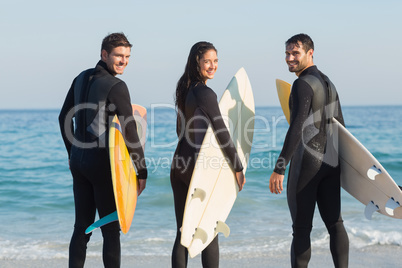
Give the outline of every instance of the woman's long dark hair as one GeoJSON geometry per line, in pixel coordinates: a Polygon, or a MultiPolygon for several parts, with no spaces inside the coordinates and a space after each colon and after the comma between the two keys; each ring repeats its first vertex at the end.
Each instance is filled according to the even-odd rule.
{"type": "Polygon", "coordinates": [[[213,44],[208,42],[203,41],[197,43],[193,45],[190,51],[184,73],[179,80],[177,84],[175,98],[175,103],[178,113],[178,123],[180,122],[179,118],[180,114],[184,112],[184,108],[185,102],[190,86],[194,83],[200,82],[204,83],[200,72],[199,61],[202,57],[207,51],[212,50],[217,51],[213,44]]]}

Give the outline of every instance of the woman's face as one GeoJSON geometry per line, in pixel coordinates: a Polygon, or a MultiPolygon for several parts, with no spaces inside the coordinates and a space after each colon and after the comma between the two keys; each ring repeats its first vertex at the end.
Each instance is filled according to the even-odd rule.
{"type": "Polygon", "coordinates": [[[218,61],[217,54],[215,50],[211,49],[204,53],[202,57],[201,57],[199,61],[201,78],[202,78],[205,84],[208,79],[213,79],[218,66],[218,61]]]}

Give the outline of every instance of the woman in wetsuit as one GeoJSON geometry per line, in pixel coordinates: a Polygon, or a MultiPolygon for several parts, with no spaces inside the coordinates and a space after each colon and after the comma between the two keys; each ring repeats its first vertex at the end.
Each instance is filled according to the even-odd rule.
{"type": "MultiPolygon", "coordinates": [[[[236,174],[236,178],[239,186],[239,190],[241,190],[246,180],[242,171],[243,169],[241,162],[222,118],[219,108],[216,93],[206,85],[207,80],[213,78],[218,66],[217,50],[211,43],[205,42],[198,42],[191,49],[185,69],[184,73],[178,82],[176,90],[176,97],[175,102],[177,109],[177,126],[176,130],[179,139],[175,154],[173,159],[171,173],[171,183],[173,191],[177,228],[177,233],[172,254],[172,268],[187,267],[188,256],[188,252],[186,248],[180,244],[181,236],[180,229],[182,225],[185,204],[188,190],[197,155],[209,124],[211,124],[217,139],[236,174]]],[[[219,256],[218,235],[216,238],[206,247],[202,253],[202,263],[203,267],[219,267],[219,256]]]]}

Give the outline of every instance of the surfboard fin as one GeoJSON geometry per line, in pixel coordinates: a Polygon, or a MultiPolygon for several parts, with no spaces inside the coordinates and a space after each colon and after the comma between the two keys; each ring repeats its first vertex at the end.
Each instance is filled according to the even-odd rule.
{"type": "Polygon", "coordinates": [[[193,240],[200,239],[204,245],[207,242],[208,236],[207,232],[204,230],[200,228],[196,228],[195,232],[193,236],[193,240]]]}
{"type": "Polygon", "coordinates": [[[389,215],[393,216],[394,214],[394,209],[398,208],[399,206],[400,208],[400,204],[397,200],[396,202],[392,196],[387,202],[385,206],[385,210],[389,215]]]}
{"type": "Polygon", "coordinates": [[[230,233],[230,229],[228,225],[225,222],[221,221],[217,221],[217,224],[215,228],[215,233],[219,233],[219,232],[223,233],[225,237],[228,237],[230,233]]]}
{"type": "Polygon", "coordinates": [[[95,222],[91,225],[85,230],[85,234],[89,234],[90,233],[96,229],[102,226],[115,221],[118,221],[118,216],[117,211],[116,211],[102,218],[95,222]]]}
{"type": "Polygon", "coordinates": [[[375,176],[376,176],[382,173],[381,169],[379,169],[374,165],[367,171],[367,175],[369,179],[374,180],[375,180],[375,176]]]}
{"type": "Polygon", "coordinates": [[[373,219],[372,218],[372,214],[373,216],[374,212],[379,211],[379,209],[378,205],[375,204],[374,201],[371,201],[366,205],[365,210],[365,217],[369,220],[373,219]]]}
{"type": "Polygon", "coordinates": [[[203,189],[199,188],[195,188],[193,193],[192,195],[192,199],[198,198],[202,201],[201,202],[205,199],[206,195],[206,193],[203,189]]]}

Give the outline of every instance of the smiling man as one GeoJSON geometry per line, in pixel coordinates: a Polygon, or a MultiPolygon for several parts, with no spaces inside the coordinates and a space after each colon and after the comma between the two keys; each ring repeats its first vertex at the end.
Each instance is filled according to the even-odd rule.
{"type": "MultiPolygon", "coordinates": [[[[94,222],[96,210],[100,219],[116,210],[109,160],[108,147],[108,128],[113,118],[116,114],[122,124],[122,130],[129,151],[137,170],[139,181],[139,195],[144,189],[146,184],[147,170],[145,163],[143,150],[138,137],[136,124],[133,116],[129,92],[126,83],[115,76],[123,73],[129,61],[132,46],[123,33],[113,33],[104,38],[101,49],[101,59],[94,68],[88,69],[75,78],[69,90],[59,116],[59,122],[62,136],[68,153],[70,169],[73,177],[73,188],[75,208],[75,223],[69,249],[69,267],[83,267],[85,261],[87,244],[91,234],[85,234],[85,229],[94,222]]],[[[117,221],[101,227],[103,239],[103,261],[105,267],[120,267],[120,227],[117,221]]]]}
{"type": "Polygon", "coordinates": [[[306,69],[314,65],[313,60],[314,45],[311,39],[306,38],[302,40],[305,42],[303,43],[300,41],[287,43],[286,48],[286,62],[288,65],[290,72],[294,72],[298,77],[306,69]]]}
{"type": "Polygon", "coordinates": [[[291,247],[291,261],[292,267],[307,267],[311,254],[311,246],[310,237],[314,212],[316,204],[330,236],[330,249],[335,267],[348,267],[348,260],[349,240],[343,224],[341,213],[340,186],[340,168],[335,139],[337,139],[328,133],[335,133],[330,119],[334,117],[342,124],[344,124],[340,103],[335,87],[326,75],[319,71],[313,62],[314,44],[311,38],[305,34],[298,34],[286,41],[286,62],[290,72],[294,72],[298,77],[293,84],[289,100],[290,116],[290,124],[283,147],[269,182],[270,192],[278,194],[283,191],[283,182],[286,166],[291,161],[288,178],[287,191],[287,198],[293,224],[293,239],[291,247]]]}
{"type": "Polygon", "coordinates": [[[131,49],[128,45],[128,47],[123,46],[119,46],[119,47],[112,48],[112,50],[108,51],[106,49],[102,49],[101,54],[102,61],[105,62],[110,73],[114,76],[118,74],[120,75],[123,74],[125,68],[128,64],[131,51],[131,49]]]}

